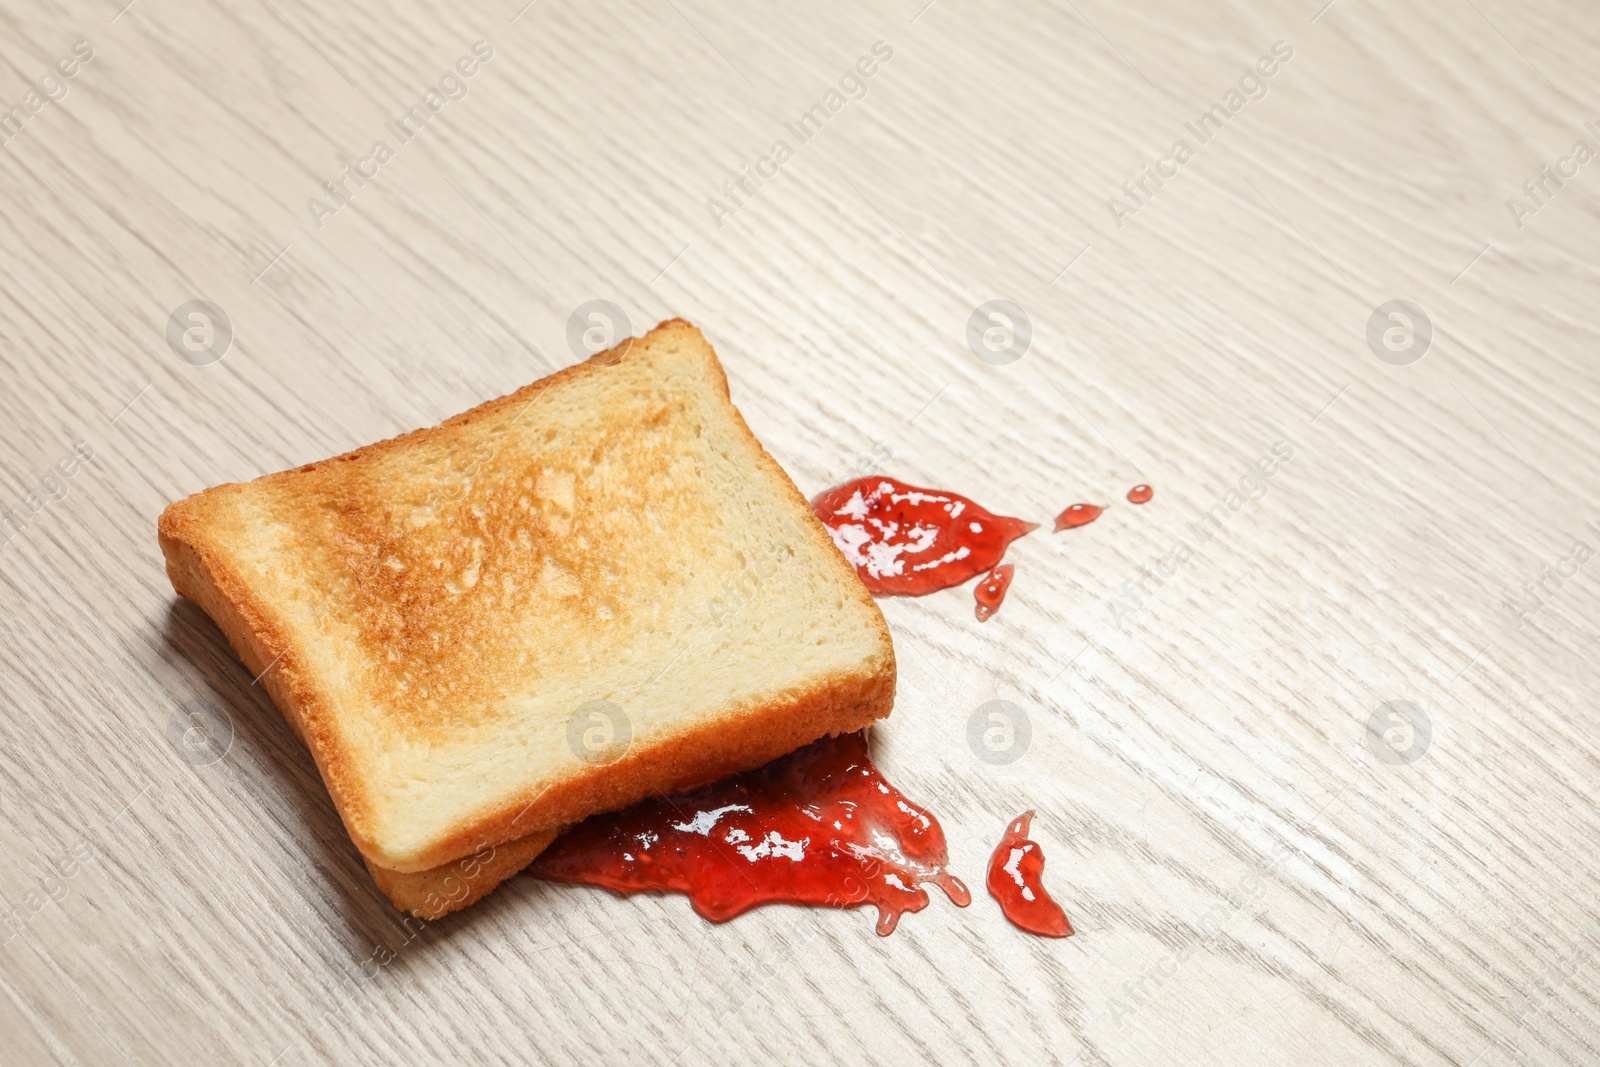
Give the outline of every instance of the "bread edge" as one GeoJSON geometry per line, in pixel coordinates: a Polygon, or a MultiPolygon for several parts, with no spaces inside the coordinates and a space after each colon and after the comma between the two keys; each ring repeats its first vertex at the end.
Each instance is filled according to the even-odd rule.
{"type": "Polygon", "coordinates": [[[396,908],[426,920],[434,920],[475,903],[524,869],[546,848],[560,831],[550,830],[485,848],[445,865],[418,872],[401,872],[378,866],[364,856],[363,860],[374,882],[396,908]]]}

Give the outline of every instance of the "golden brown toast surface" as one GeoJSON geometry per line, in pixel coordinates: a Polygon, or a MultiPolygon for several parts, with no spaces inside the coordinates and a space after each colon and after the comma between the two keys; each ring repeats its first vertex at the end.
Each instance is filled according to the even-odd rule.
{"type": "Polygon", "coordinates": [[[168,507],[159,527],[174,587],[210,612],[311,750],[352,837],[371,864],[397,872],[419,872],[640,799],[762,763],[824,734],[856,729],[891,710],[895,675],[892,646],[878,609],[785,474],[755,440],[730,402],[721,365],[697,330],[675,320],[616,350],[430,428],[302,468],[206,491],[168,507]]]}

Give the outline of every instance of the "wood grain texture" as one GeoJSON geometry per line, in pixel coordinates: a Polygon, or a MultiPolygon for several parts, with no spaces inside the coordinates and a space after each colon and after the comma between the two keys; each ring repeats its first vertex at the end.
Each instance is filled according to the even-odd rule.
{"type": "Polygon", "coordinates": [[[855,5],[376,0],[324,6],[300,0],[0,2],[0,109],[22,102],[26,121],[0,148],[0,506],[27,510],[0,550],[0,760],[0,1030],[8,1063],[819,1062],[1498,1064],[1600,1061],[1600,967],[1594,582],[1572,545],[1600,548],[1597,327],[1600,164],[1588,163],[1518,225],[1506,201],[1595,132],[1600,14],[1543,0],[1003,4],[982,0],[855,5]],[[869,467],[969,493],[991,509],[1044,521],[1075,499],[1117,503],[1091,527],[1016,543],[1017,577],[1003,612],[980,627],[967,590],[884,603],[902,666],[898,708],[873,742],[888,777],[943,818],[957,871],[974,884],[1006,821],[1033,806],[1049,882],[1080,933],[1063,943],[1021,936],[982,894],[965,912],[938,901],[880,941],[866,915],[771,908],[713,929],[677,898],[627,899],[519,878],[464,913],[408,929],[368,880],[304,751],[203,614],[172,598],[153,533],[161,506],[198,488],[310,461],[435,421],[571,363],[567,316],[596,297],[621,304],[637,330],[681,314],[713,340],[750,426],[808,494],[869,467]],[[1294,56],[1119,228],[1107,205],[1280,40],[1294,56]],[[167,347],[167,316],[197,297],[224,307],[236,336],[221,362],[192,367],[167,347]],[[992,367],[966,348],[968,315],[994,297],[1026,308],[1034,341],[1016,363],[992,367]],[[1368,316],[1395,297],[1424,307],[1435,337],[1419,363],[1391,367],[1367,348],[1368,316]],[[988,764],[967,747],[968,718],[994,698],[1024,709],[1032,740],[1016,763],[988,764]],[[1386,764],[1368,744],[1368,718],[1394,699],[1424,708],[1432,739],[1414,763],[1386,764]],[[387,128],[481,40],[494,52],[413,139],[387,128]],[[881,40],[894,53],[809,141],[787,130],[881,40]],[[379,140],[393,152],[345,207],[318,220],[306,202],[379,140]],[[774,176],[720,220],[706,205],[784,139],[790,151],[774,176]],[[27,111],[27,92],[80,39],[94,48],[58,101],[27,111]],[[1294,455],[1233,511],[1226,496],[1280,440],[1294,455]],[[190,711],[219,730],[216,750],[183,746],[190,711]],[[1220,503],[1227,522],[1203,542],[1192,527],[1220,503]],[[43,484],[80,441],[93,459],[43,484]],[[1119,499],[1138,480],[1157,488],[1143,509],[1119,499]]]}

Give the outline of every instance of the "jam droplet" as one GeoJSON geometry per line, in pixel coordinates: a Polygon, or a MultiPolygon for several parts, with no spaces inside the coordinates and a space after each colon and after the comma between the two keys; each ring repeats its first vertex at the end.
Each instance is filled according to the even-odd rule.
{"type": "Polygon", "coordinates": [[[1103,506],[1081,503],[1076,503],[1069,506],[1058,515],[1055,520],[1055,530],[1059,531],[1083,526],[1092,522],[1100,516],[1104,510],[1103,506]]]}
{"type": "Polygon", "coordinates": [[[903,913],[921,911],[930,901],[920,884],[935,883],[957,906],[966,907],[972,898],[964,884],[948,872],[946,839],[936,819],[889,784],[870,761],[866,732],[819,740],[765,766],[671,798],[654,798],[623,811],[590,817],[558,838],[529,868],[535,876],[554,881],[596,885],[622,892],[673,891],[687,894],[696,913],[713,922],[723,922],[764,903],[783,903],[842,908],[871,904],[878,909],[877,933],[889,935],[903,913]]]}
{"type": "Polygon", "coordinates": [[[979,622],[986,622],[1001,606],[1014,574],[1014,564],[1000,564],[977,584],[974,590],[976,602],[976,616],[979,622]]]}
{"type": "Polygon", "coordinates": [[[1135,486],[1128,491],[1127,498],[1129,502],[1136,504],[1141,504],[1149,502],[1153,497],[1153,488],[1146,484],[1141,484],[1135,486]]]}
{"type": "Polygon", "coordinates": [[[920,596],[961,584],[998,566],[1010,542],[1036,529],[1038,524],[993,514],[959,494],[910,486],[891,478],[874,476],[854,480],[820,494],[812,503],[814,514],[830,531],[834,541],[874,595],[920,596]]]}
{"type": "Polygon", "coordinates": [[[1039,846],[1027,837],[1034,811],[1028,811],[1011,823],[991,856],[987,878],[988,891],[997,899],[1007,919],[1022,930],[1042,936],[1060,938],[1071,936],[1074,931],[1062,908],[1054,902],[1042,885],[1044,858],[1039,846]]]}

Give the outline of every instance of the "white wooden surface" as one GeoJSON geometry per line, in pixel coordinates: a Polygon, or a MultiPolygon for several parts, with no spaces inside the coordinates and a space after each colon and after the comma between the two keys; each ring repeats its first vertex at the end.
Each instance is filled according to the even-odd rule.
{"type": "Polygon", "coordinates": [[[1547,0],[1001,4],[993,1],[718,5],[699,0],[307,3],[303,0],[9,0],[0,6],[0,106],[8,108],[81,39],[95,54],[0,150],[0,506],[20,505],[77,441],[94,453],[0,550],[0,893],[16,927],[0,931],[0,1057],[12,1063],[619,1062],[1540,1063],[1600,1061],[1595,567],[1546,585],[1545,606],[1519,624],[1506,599],[1600,537],[1595,422],[1600,164],[1589,164],[1519,229],[1505,200],[1594,133],[1600,15],[1547,0]],[[1016,581],[1001,615],[980,628],[967,590],[886,604],[903,671],[898,709],[874,742],[890,779],[938,812],[977,900],[964,912],[940,900],[880,941],[868,915],[773,908],[711,928],[679,898],[627,899],[519,878],[471,910],[410,934],[368,881],[305,754],[205,617],[171,596],[154,536],[161,506],[201,487],[296,465],[442,418],[569,363],[567,316],[595,297],[620,303],[638,330],[677,313],[711,336],[751,426],[809,494],[868,464],[1041,521],[1076,499],[1118,503],[1093,527],[1018,542],[1016,581]],[[983,860],[1007,821],[1028,807],[1078,937],[1050,943],[1011,930],[981,888],[983,860]],[[1294,57],[1120,229],[1106,204],[1281,39],[1294,57]],[[1374,307],[1396,297],[1418,302],[1436,328],[1431,350],[1410,367],[1379,362],[1363,336],[1374,307]],[[209,367],[180,362],[163,337],[169,313],[196,297],[224,307],[236,331],[231,352],[209,367]],[[1035,340],[1015,364],[982,364],[963,341],[972,307],[1001,296],[1029,311],[1035,340]],[[966,747],[967,718],[992,698],[1022,706],[1033,736],[1021,760],[995,767],[966,747]],[[1414,763],[1388,764],[1367,746],[1368,717],[1391,699],[1423,707],[1433,738],[1414,763]],[[411,142],[385,129],[481,39],[494,54],[411,142]],[[1295,456],[1202,547],[1185,531],[1281,439],[1295,456]],[[880,40],[894,56],[804,145],[785,130],[880,40]],[[319,229],[306,200],[380,139],[394,155],[319,229]],[[720,227],[705,202],[783,139],[793,156],[720,227]],[[209,764],[168,739],[180,706],[213,707],[228,752],[209,764]],[[1112,606],[1183,538],[1195,549],[1130,617],[1112,606]],[[1143,510],[1119,499],[1138,480],[1158,490],[1143,510]]]}

